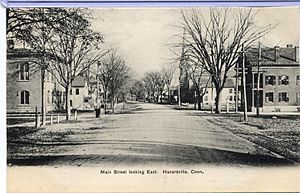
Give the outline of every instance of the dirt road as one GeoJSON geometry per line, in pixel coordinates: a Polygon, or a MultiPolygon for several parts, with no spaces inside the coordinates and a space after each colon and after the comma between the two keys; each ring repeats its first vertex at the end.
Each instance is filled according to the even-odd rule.
{"type": "Polygon", "coordinates": [[[163,165],[201,164],[224,165],[231,165],[238,166],[249,165],[251,166],[291,164],[288,160],[260,146],[243,139],[224,129],[209,122],[207,116],[201,116],[197,111],[179,110],[175,110],[171,106],[145,103],[131,104],[128,111],[119,113],[114,115],[106,115],[97,120],[88,116],[82,117],[81,121],[77,123],[56,125],[50,126],[36,135],[43,135],[43,133],[51,133],[51,139],[39,141],[26,147],[14,149],[11,154],[8,160],[8,164],[19,165],[66,165],[89,166],[103,164],[107,164],[115,166],[122,165],[158,164],[163,165]]]}

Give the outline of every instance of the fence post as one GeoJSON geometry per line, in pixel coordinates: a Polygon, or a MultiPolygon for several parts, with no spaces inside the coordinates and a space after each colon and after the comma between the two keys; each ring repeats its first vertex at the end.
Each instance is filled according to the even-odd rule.
{"type": "Polygon", "coordinates": [[[51,112],[50,117],[50,125],[54,124],[53,123],[53,116],[51,112]]]}
{"type": "Polygon", "coordinates": [[[227,99],[226,104],[226,112],[229,113],[229,101],[227,99]]]}
{"type": "Polygon", "coordinates": [[[75,116],[74,114],[74,119],[77,120],[77,109],[75,109],[75,114],[74,112],[75,116]]]}
{"type": "Polygon", "coordinates": [[[57,123],[61,122],[60,121],[59,112],[57,115],[57,123]]]}

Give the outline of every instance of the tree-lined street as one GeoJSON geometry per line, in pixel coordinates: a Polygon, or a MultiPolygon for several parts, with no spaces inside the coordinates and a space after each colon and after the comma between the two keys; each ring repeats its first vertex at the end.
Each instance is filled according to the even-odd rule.
{"type": "Polygon", "coordinates": [[[33,165],[66,165],[89,166],[101,164],[108,164],[112,166],[134,164],[181,164],[244,165],[263,165],[296,164],[271,151],[238,136],[221,127],[214,125],[209,121],[212,117],[205,113],[200,113],[195,111],[183,110],[175,110],[171,106],[145,103],[133,104],[126,104],[125,109],[120,108],[117,114],[104,116],[99,120],[90,117],[90,114],[81,114],[81,120],[76,123],[66,123],[58,127],[54,125],[46,127],[46,129],[25,135],[21,139],[18,144],[13,143],[13,139],[8,139],[9,151],[8,164],[33,165]],[[37,140],[36,143],[31,144],[32,140],[37,140]],[[40,139],[35,137],[40,136],[40,139]]]}

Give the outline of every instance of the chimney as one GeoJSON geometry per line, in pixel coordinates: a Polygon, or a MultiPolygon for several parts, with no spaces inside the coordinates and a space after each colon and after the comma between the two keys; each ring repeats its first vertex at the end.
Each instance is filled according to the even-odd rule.
{"type": "Polygon", "coordinates": [[[274,49],[274,61],[277,62],[279,58],[280,55],[279,50],[279,46],[275,46],[274,49]]]}
{"type": "Polygon", "coordinates": [[[299,62],[299,46],[295,46],[295,61],[298,62],[299,62]]]}

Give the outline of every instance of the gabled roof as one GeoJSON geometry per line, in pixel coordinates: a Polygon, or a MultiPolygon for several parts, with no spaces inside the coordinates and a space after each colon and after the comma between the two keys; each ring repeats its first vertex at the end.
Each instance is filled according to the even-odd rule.
{"type": "Polygon", "coordinates": [[[77,76],[73,81],[72,83],[72,87],[85,87],[86,85],[86,81],[85,77],[79,76],[77,76]]]}
{"type": "MultiPolygon", "coordinates": [[[[235,84],[233,79],[229,78],[227,78],[225,84],[224,83],[224,88],[235,88],[235,84]]],[[[211,82],[209,82],[208,87],[209,88],[211,88],[211,82]]]]}
{"type": "Polygon", "coordinates": [[[225,83],[224,88],[234,88],[235,86],[233,79],[227,79],[225,83]]]}

